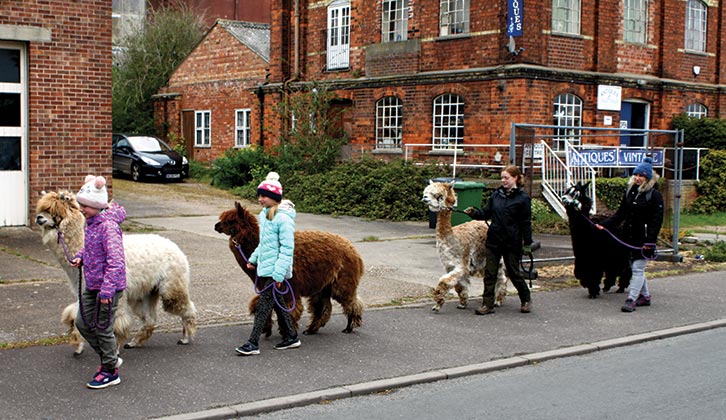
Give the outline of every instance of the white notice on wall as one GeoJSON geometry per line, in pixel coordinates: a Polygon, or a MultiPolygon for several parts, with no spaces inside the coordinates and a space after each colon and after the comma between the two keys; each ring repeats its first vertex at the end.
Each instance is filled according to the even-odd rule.
{"type": "Polygon", "coordinates": [[[621,111],[621,101],[622,89],[620,86],[598,85],[598,95],[597,110],[604,110],[621,111]]]}

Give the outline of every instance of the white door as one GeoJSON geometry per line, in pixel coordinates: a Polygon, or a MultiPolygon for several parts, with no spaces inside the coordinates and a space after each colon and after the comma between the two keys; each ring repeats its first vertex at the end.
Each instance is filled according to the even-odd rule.
{"type": "Polygon", "coordinates": [[[26,91],[27,81],[25,69],[25,49],[23,45],[16,43],[0,42],[0,197],[10,197],[0,201],[0,226],[11,226],[28,225],[28,161],[26,156],[27,144],[26,132],[27,100],[26,91]]]}
{"type": "Polygon", "coordinates": [[[327,70],[344,69],[349,67],[350,37],[350,1],[335,1],[328,8],[328,25],[327,48],[327,70]]]}

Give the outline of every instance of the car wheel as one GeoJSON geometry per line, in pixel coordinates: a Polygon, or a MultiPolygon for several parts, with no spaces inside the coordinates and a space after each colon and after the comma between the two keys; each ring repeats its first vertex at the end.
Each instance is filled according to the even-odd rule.
{"type": "Polygon", "coordinates": [[[131,177],[133,181],[139,181],[141,176],[140,173],[140,169],[138,164],[134,162],[131,166],[131,177]]]}

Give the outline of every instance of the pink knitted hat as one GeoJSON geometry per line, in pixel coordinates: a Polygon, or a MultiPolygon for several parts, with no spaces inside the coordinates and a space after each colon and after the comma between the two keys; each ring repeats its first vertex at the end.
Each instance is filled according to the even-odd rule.
{"type": "Polygon", "coordinates": [[[258,195],[262,195],[270,198],[278,202],[282,200],[283,189],[281,184],[279,181],[279,174],[275,172],[269,172],[266,178],[263,182],[258,185],[257,191],[258,195]]]}
{"type": "Polygon", "coordinates": [[[96,177],[92,175],[86,175],[85,183],[76,196],[78,203],[87,207],[91,207],[100,210],[108,207],[108,197],[105,178],[101,176],[96,177]]]}

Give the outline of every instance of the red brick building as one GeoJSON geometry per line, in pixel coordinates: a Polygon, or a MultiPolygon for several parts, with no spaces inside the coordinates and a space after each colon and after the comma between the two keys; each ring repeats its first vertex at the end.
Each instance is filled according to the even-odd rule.
{"type": "MultiPolygon", "coordinates": [[[[695,116],[722,117],[726,114],[724,90],[726,31],[726,12],[716,0],[530,0],[525,3],[515,0],[475,2],[468,0],[272,1],[268,84],[251,88],[244,100],[255,101],[241,107],[264,110],[253,117],[252,126],[263,125],[267,130],[252,132],[251,143],[275,141],[280,129],[288,123],[269,111],[284,97],[283,93],[311,82],[327,82],[341,99],[337,104],[347,109],[344,124],[353,152],[369,152],[384,156],[403,156],[407,144],[429,144],[429,155],[450,154],[453,145],[508,144],[512,122],[570,127],[613,127],[669,129],[673,115],[685,112],[695,116]]],[[[230,132],[215,132],[214,125],[231,118],[229,112],[212,119],[211,152],[198,155],[211,158],[232,145],[230,132]]],[[[566,128],[553,130],[555,149],[563,145],[558,139],[587,143],[566,128]]],[[[213,77],[234,84],[234,80],[218,73],[212,77],[205,73],[218,71],[212,65],[192,76],[201,79],[213,77]]],[[[631,140],[614,137],[595,141],[614,145],[631,140]]],[[[187,101],[184,106],[191,110],[210,108],[187,101]]],[[[181,128],[171,123],[171,131],[181,134],[181,128]]]]}
{"type": "MultiPolygon", "coordinates": [[[[186,5],[204,14],[207,22],[210,27],[214,25],[216,19],[265,23],[270,23],[270,0],[182,0],[186,5]]],[[[178,0],[150,0],[148,4],[152,7],[157,8],[162,5],[172,5],[178,0]]]]}
{"type": "Polygon", "coordinates": [[[107,0],[80,0],[71,2],[25,1],[0,1],[0,196],[0,226],[28,225],[41,190],[79,189],[86,174],[104,175],[110,179],[111,171],[111,18],[111,2],[107,0]]]}

